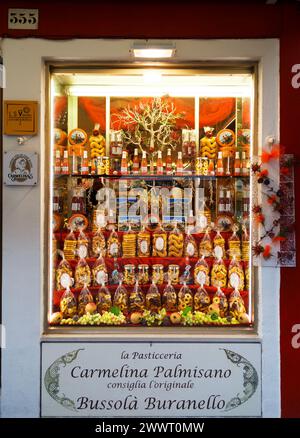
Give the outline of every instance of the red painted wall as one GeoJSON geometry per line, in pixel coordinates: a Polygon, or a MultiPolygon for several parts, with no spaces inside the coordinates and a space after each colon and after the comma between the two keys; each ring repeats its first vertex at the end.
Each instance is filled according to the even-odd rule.
{"type": "MultiPolygon", "coordinates": [[[[184,1],[172,0],[163,1],[153,0],[146,3],[130,0],[124,1],[114,0],[114,2],[95,0],[88,0],[80,2],[68,1],[9,1],[3,0],[0,5],[0,36],[19,37],[29,36],[61,39],[78,37],[93,38],[97,37],[156,38],[280,38],[280,121],[281,143],[286,146],[286,152],[298,155],[300,104],[300,88],[296,89],[291,86],[291,69],[294,64],[300,64],[300,1],[279,1],[274,5],[266,5],[264,0],[248,1],[184,1]],[[8,7],[40,8],[40,25],[38,31],[7,31],[7,13],[8,7]]],[[[293,335],[291,331],[294,324],[300,324],[300,284],[300,260],[297,268],[282,269],[281,292],[281,355],[282,385],[282,415],[288,417],[300,417],[300,381],[299,377],[300,359],[300,349],[293,348],[291,342],[293,335]]],[[[300,221],[296,227],[297,247],[299,249],[300,230],[300,221]]],[[[300,173],[296,170],[296,188],[300,186],[300,173]]],[[[296,198],[296,208],[299,218],[300,208],[300,200],[296,198]]],[[[293,346],[298,346],[296,341],[293,346]]]]}

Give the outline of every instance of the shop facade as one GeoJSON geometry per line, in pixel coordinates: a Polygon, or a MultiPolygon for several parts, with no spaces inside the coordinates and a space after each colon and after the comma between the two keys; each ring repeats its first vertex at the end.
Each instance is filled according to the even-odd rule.
{"type": "MultiPolygon", "coordinates": [[[[6,329],[6,347],[2,356],[2,416],[79,416],[95,415],[92,408],[82,409],[87,400],[78,401],[76,411],[66,408],[61,396],[52,396],[46,388],[52,365],[59,359],[69,364],[66,354],[76,351],[70,375],[61,373],[61,385],[65,384],[64,393],[74,383],[76,397],[86,391],[93,395],[92,385],[78,371],[82,369],[99,369],[99,361],[107,369],[114,367],[120,372],[125,359],[132,367],[140,354],[142,358],[139,370],[155,369],[158,364],[149,355],[154,347],[156,353],[169,355],[170,374],[159,379],[164,370],[156,370],[164,400],[169,395],[163,382],[174,377],[177,361],[194,369],[200,358],[207,354],[206,368],[219,361],[219,368],[229,369],[234,377],[234,364],[222,351],[233,352],[238,357],[252,362],[256,382],[253,394],[232,410],[225,411],[222,403],[215,409],[221,399],[228,403],[237,394],[230,392],[228,384],[220,389],[220,396],[210,392],[209,384],[201,382],[200,387],[206,395],[206,408],[193,406],[187,410],[190,416],[210,415],[277,417],[281,415],[281,365],[284,361],[280,356],[280,317],[283,322],[279,296],[283,286],[280,268],[258,264],[253,270],[251,286],[248,290],[248,311],[253,317],[248,326],[228,327],[91,327],[86,330],[78,326],[66,327],[49,325],[49,318],[58,308],[52,307],[54,296],[49,287],[52,267],[49,255],[51,251],[50,226],[55,175],[52,171],[55,157],[51,132],[54,127],[52,114],[54,94],[51,101],[51,83],[55,74],[63,88],[87,83],[62,83],[63,76],[82,73],[98,75],[104,67],[125,68],[133,67],[132,46],[146,41],[139,39],[74,39],[70,41],[52,41],[32,38],[22,39],[4,38],[1,47],[6,76],[6,86],[3,92],[3,101],[38,101],[38,125],[37,134],[27,139],[23,145],[17,145],[15,136],[3,135],[3,152],[17,151],[37,154],[37,184],[31,187],[3,186],[4,213],[3,222],[3,266],[2,321],[6,329]]],[[[170,62],[186,71],[193,65],[202,74],[204,69],[210,74],[217,69],[233,76],[238,72],[254,77],[250,94],[253,98],[252,109],[253,146],[255,141],[257,155],[271,136],[278,143],[283,127],[279,124],[281,67],[280,40],[276,38],[220,39],[205,40],[201,38],[185,39],[175,38],[167,40],[176,50],[175,58],[170,62]]],[[[128,394],[127,405],[131,403],[134,416],[167,416],[152,400],[147,400],[149,412],[141,400],[159,393],[157,388],[150,387],[150,378],[140,375],[134,379],[136,387],[128,392],[121,390],[123,407],[114,404],[114,409],[100,411],[105,416],[123,416],[128,394]]],[[[165,408],[169,416],[188,416],[187,412],[177,407],[165,408]]],[[[76,118],[68,106],[68,130],[79,128],[72,119],[76,118]]],[[[191,389],[173,389],[180,400],[186,392],[195,398],[191,389]]],[[[108,385],[113,383],[108,379],[105,388],[101,386],[97,389],[109,396],[108,385]]],[[[154,63],[150,68],[169,68],[167,63],[154,63]]],[[[240,384],[245,384],[240,369],[237,373],[240,384]]],[[[283,278],[296,268],[285,268],[283,278]]],[[[120,384],[132,380],[118,376],[120,384]]],[[[68,104],[73,101],[72,89],[68,96],[68,104]]],[[[152,40],[156,44],[165,44],[166,40],[152,40]]],[[[142,63],[137,68],[144,68],[148,65],[142,63]]],[[[59,249],[65,249],[63,240],[59,249]]],[[[112,147],[107,140],[106,148],[112,147]]]]}

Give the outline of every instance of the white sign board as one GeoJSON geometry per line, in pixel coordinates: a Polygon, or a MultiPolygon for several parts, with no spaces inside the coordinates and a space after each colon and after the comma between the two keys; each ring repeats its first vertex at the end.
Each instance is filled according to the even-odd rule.
{"type": "Polygon", "coordinates": [[[30,186],[37,184],[38,166],[38,155],[36,152],[8,151],[4,153],[4,184],[7,185],[30,186]]]}
{"type": "Polygon", "coordinates": [[[97,343],[42,343],[41,416],[48,417],[189,417],[261,416],[261,345],[257,343],[171,343],[157,342],[115,343],[99,342],[97,343]]]}

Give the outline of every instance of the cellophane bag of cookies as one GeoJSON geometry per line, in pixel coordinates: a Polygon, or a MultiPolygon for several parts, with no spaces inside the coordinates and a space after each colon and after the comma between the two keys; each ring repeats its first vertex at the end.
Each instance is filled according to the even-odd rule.
{"type": "Polygon", "coordinates": [[[172,312],[177,311],[177,295],[175,290],[170,281],[169,281],[163,292],[162,297],[162,305],[166,310],[168,312],[172,312]]]}
{"type": "Polygon", "coordinates": [[[131,293],[130,292],[129,299],[130,311],[133,312],[137,311],[139,312],[143,312],[145,307],[145,299],[144,294],[141,289],[138,283],[138,281],[137,280],[131,293]]]}
{"type": "Polygon", "coordinates": [[[184,244],[184,256],[187,257],[198,257],[198,251],[197,244],[193,236],[191,235],[189,229],[185,237],[184,244]]]}
{"type": "Polygon", "coordinates": [[[60,256],[61,255],[62,259],[59,264],[56,270],[56,289],[58,290],[65,289],[66,281],[70,287],[74,281],[73,280],[72,276],[73,274],[72,269],[69,263],[66,259],[64,253],[61,251],[59,251],[60,256]],[[67,277],[68,275],[69,279],[67,277]]]}
{"type": "Polygon", "coordinates": [[[152,252],[154,257],[167,257],[167,234],[161,227],[161,225],[159,225],[158,229],[153,232],[153,234],[152,239],[153,237],[152,252]]]}
{"type": "Polygon", "coordinates": [[[101,252],[100,252],[99,256],[96,260],[94,264],[92,269],[93,285],[99,285],[103,283],[105,283],[104,284],[108,282],[108,276],[106,264],[101,252]]]}
{"type": "Polygon", "coordinates": [[[77,251],[81,250],[82,252],[85,250],[84,258],[90,257],[89,256],[90,241],[88,237],[85,233],[84,233],[82,228],[80,228],[79,231],[78,239],[77,240],[77,251]]]}
{"type": "Polygon", "coordinates": [[[75,271],[75,287],[77,288],[81,288],[85,286],[90,286],[91,284],[91,270],[86,260],[83,255],[83,250],[82,253],[79,249],[79,256],[80,258],[76,266],[75,271]]]}
{"type": "Polygon", "coordinates": [[[211,286],[216,287],[226,287],[227,283],[227,269],[224,262],[222,258],[217,258],[219,259],[215,259],[211,270],[211,286]]]}
{"type": "Polygon", "coordinates": [[[121,246],[118,235],[114,228],[113,228],[108,239],[107,244],[107,256],[112,258],[116,258],[120,257],[121,253],[121,246]]]}
{"type": "Polygon", "coordinates": [[[194,296],[194,309],[195,311],[199,311],[205,313],[207,313],[208,309],[209,304],[210,306],[211,301],[209,295],[204,287],[204,284],[201,284],[199,288],[197,290],[194,296]]]}
{"type": "Polygon", "coordinates": [[[234,254],[233,258],[230,263],[228,271],[228,286],[235,289],[242,290],[244,289],[244,285],[245,281],[244,272],[240,262],[236,260],[236,256],[234,254]]]}
{"type": "Polygon", "coordinates": [[[140,257],[150,257],[150,248],[151,236],[149,232],[145,230],[145,226],[143,226],[142,230],[138,233],[137,238],[137,256],[140,257]]]}
{"type": "Polygon", "coordinates": [[[73,318],[77,313],[77,306],[76,299],[74,295],[68,287],[63,294],[60,301],[60,310],[63,315],[63,318],[67,319],[69,318],[73,318]]]}
{"type": "Polygon", "coordinates": [[[72,227],[69,233],[66,237],[64,241],[64,247],[63,251],[67,260],[71,260],[76,258],[77,241],[76,237],[74,233],[74,229],[72,227]]]}
{"type": "Polygon", "coordinates": [[[201,241],[200,240],[199,251],[199,255],[201,256],[210,257],[212,256],[213,248],[212,242],[210,237],[210,233],[209,229],[207,229],[201,241]]]}
{"type": "Polygon", "coordinates": [[[161,296],[159,291],[155,283],[153,281],[146,294],[146,309],[149,310],[153,312],[159,312],[159,311],[161,307],[161,296]]]}
{"type": "Polygon", "coordinates": [[[122,256],[125,258],[134,258],[136,255],[136,242],[137,238],[136,233],[132,230],[131,226],[129,226],[129,230],[123,234],[122,247],[122,256]]]}
{"type": "Polygon", "coordinates": [[[211,311],[216,312],[223,319],[226,315],[228,307],[228,305],[227,298],[219,286],[218,288],[212,299],[212,303],[210,306],[211,311]]]}
{"type": "Polygon", "coordinates": [[[78,297],[78,314],[79,316],[83,316],[86,312],[86,305],[94,302],[93,297],[90,291],[87,286],[84,286],[81,291],[78,297]]]}
{"type": "Polygon", "coordinates": [[[98,256],[101,252],[102,256],[105,256],[106,250],[106,241],[104,236],[102,232],[100,227],[99,226],[97,230],[94,234],[92,238],[92,253],[94,257],[98,257],[98,256]]]}
{"type": "Polygon", "coordinates": [[[184,241],[183,233],[178,230],[177,222],[173,229],[169,234],[168,239],[168,253],[169,257],[182,257],[183,253],[184,241]]]}
{"type": "Polygon", "coordinates": [[[231,294],[228,301],[229,301],[229,312],[231,316],[236,318],[238,320],[240,315],[245,313],[246,311],[244,301],[241,296],[239,291],[236,288],[231,294]]]}
{"type": "Polygon", "coordinates": [[[179,311],[183,310],[187,307],[193,308],[193,296],[192,292],[189,287],[185,284],[184,284],[178,293],[178,309],[179,311]]]}
{"type": "Polygon", "coordinates": [[[236,260],[240,260],[241,258],[241,242],[239,237],[237,234],[237,229],[234,225],[233,230],[233,232],[231,236],[228,240],[229,254],[229,258],[232,259],[235,255],[236,260]]]}
{"type": "Polygon", "coordinates": [[[210,281],[209,276],[209,270],[210,272],[209,266],[205,259],[205,256],[202,256],[197,262],[194,268],[194,280],[195,284],[201,285],[202,284],[208,286],[209,286],[210,281]]]}
{"type": "Polygon", "coordinates": [[[107,287],[103,283],[99,289],[97,296],[97,309],[99,313],[102,313],[111,309],[112,305],[112,299],[111,294],[107,287]]]}
{"type": "Polygon", "coordinates": [[[123,313],[124,313],[128,312],[129,304],[128,293],[126,289],[123,285],[121,281],[120,281],[118,286],[114,294],[113,303],[114,306],[118,307],[121,311],[123,313]]]}
{"type": "Polygon", "coordinates": [[[214,252],[218,251],[216,252],[222,251],[222,258],[226,258],[225,241],[225,240],[221,234],[219,229],[217,229],[217,232],[213,240],[214,250],[214,252]]]}

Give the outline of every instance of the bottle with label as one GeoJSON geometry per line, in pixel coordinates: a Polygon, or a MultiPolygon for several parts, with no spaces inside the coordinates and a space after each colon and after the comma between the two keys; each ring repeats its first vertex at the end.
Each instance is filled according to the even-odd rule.
{"type": "Polygon", "coordinates": [[[58,150],[56,150],[55,155],[54,172],[55,175],[60,175],[61,173],[61,162],[60,151],[58,150]]]}
{"type": "Polygon", "coordinates": [[[62,166],[61,173],[65,175],[68,175],[69,173],[69,163],[68,152],[69,151],[65,150],[63,156],[62,166]]]}
{"type": "Polygon", "coordinates": [[[189,135],[190,131],[187,129],[182,129],[182,148],[184,156],[187,156],[188,154],[190,140],[189,142],[189,135]]]}
{"type": "Polygon", "coordinates": [[[167,152],[166,163],[166,174],[168,175],[172,175],[172,164],[171,149],[169,148],[167,152]]]}
{"type": "Polygon", "coordinates": [[[125,151],[122,152],[121,169],[121,173],[122,175],[126,175],[128,172],[128,167],[127,152],[125,151]]]}
{"type": "Polygon", "coordinates": [[[249,215],[250,211],[250,203],[249,192],[249,188],[247,188],[243,190],[243,215],[244,217],[249,215]]]}
{"type": "Polygon", "coordinates": [[[194,232],[195,228],[195,221],[196,223],[195,218],[193,212],[193,210],[190,210],[189,215],[187,219],[187,229],[190,233],[194,232]]]}
{"type": "Polygon", "coordinates": [[[208,169],[208,175],[210,176],[214,176],[215,174],[215,167],[214,160],[212,159],[209,160],[208,169]]]}
{"type": "Polygon", "coordinates": [[[217,164],[216,175],[219,176],[224,176],[224,170],[223,163],[222,152],[218,152],[218,157],[217,164]]]}
{"type": "Polygon", "coordinates": [[[147,164],[146,151],[143,151],[142,156],[141,164],[141,168],[140,170],[142,175],[143,175],[147,174],[148,168],[147,169],[147,164]]]}
{"type": "Polygon", "coordinates": [[[225,212],[225,199],[224,190],[221,189],[219,192],[218,210],[219,215],[220,214],[224,214],[225,212]]]}
{"type": "Polygon", "coordinates": [[[81,175],[88,175],[89,173],[89,166],[88,157],[88,153],[85,149],[83,152],[83,157],[81,161],[81,175]]]}
{"type": "Polygon", "coordinates": [[[132,166],[133,174],[135,175],[139,174],[139,163],[138,150],[136,147],[134,150],[133,167],[132,166]]]}
{"type": "Polygon", "coordinates": [[[85,205],[85,191],[82,187],[77,187],[73,189],[73,192],[71,204],[71,208],[72,214],[78,213],[83,214],[85,214],[86,210],[85,205]]]}
{"type": "Polygon", "coordinates": [[[115,131],[111,131],[110,134],[110,142],[111,154],[112,156],[116,156],[118,155],[117,152],[116,134],[116,132],[115,131]]]}
{"type": "Polygon", "coordinates": [[[53,194],[53,212],[60,213],[62,213],[63,209],[63,199],[61,195],[61,193],[59,189],[54,189],[53,194]]]}
{"type": "Polygon", "coordinates": [[[241,165],[242,176],[249,176],[249,163],[247,159],[246,158],[246,152],[242,152],[242,167],[241,165]]]}
{"type": "Polygon", "coordinates": [[[183,173],[183,168],[182,153],[180,150],[178,153],[178,157],[176,165],[176,171],[177,175],[182,175],[183,173]]]}
{"type": "Polygon", "coordinates": [[[239,151],[236,151],[235,155],[234,168],[234,176],[240,176],[241,174],[241,163],[240,158],[239,151]]]}
{"type": "Polygon", "coordinates": [[[231,159],[228,155],[225,159],[225,175],[227,176],[231,176],[232,172],[231,171],[231,159]]]}
{"type": "Polygon", "coordinates": [[[120,156],[122,155],[123,147],[123,140],[122,133],[123,132],[119,131],[116,136],[116,151],[118,156],[120,156]]]}
{"type": "Polygon", "coordinates": [[[157,175],[163,175],[163,167],[162,152],[160,151],[158,151],[157,166],[157,175]]]}
{"type": "Polygon", "coordinates": [[[188,149],[188,157],[194,157],[196,154],[196,134],[195,130],[191,130],[190,133],[190,139],[188,149]]]}
{"type": "Polygon", "coordinates": [[[225,206],[225,213],[229,215],[232,215],[233,213],[233,206],[232,202],[231,191],[229,190],[226,191],[225,206]]]}

